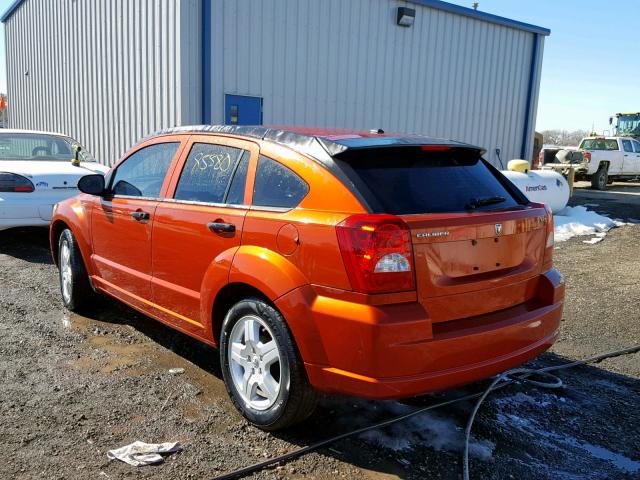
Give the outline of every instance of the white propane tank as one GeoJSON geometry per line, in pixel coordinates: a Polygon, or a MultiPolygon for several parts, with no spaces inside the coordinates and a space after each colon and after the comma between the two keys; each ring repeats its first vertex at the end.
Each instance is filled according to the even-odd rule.
{"type": "Polygon", "coordinates": [[[537,170],[525,172],[508,171],[501,171],[530,201],[534,202],[543,203],[549,206],[554,214],[566,207],[570,196],[570,191],[568,183],[562,175],[554,171],[548,170],[537,170]]]}

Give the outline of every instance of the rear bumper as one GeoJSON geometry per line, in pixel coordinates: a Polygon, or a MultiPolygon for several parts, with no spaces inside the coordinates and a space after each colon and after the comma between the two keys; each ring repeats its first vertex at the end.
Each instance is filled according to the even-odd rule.
{"type": "Polygon", "coordinates": [[[523,304],[497,312],[449,322],[433,323],[420,304],[416,302],[379,306],[351,303],[339,299],[323,297],[308,291],[311,287],[303,287],[287,294],[276,302],[288,320],[300,349],[311,384],[319,390],[376,399],[404,398],[449,388],[486,378],[526,362],[548,349],[558,337],[564,301],[564,284],[560,275],[553,269],[540,276],[536,298],[523,304]],[[294,314],[305,303],[309,309],[303,320],[294,314]]]}
{"type": "Polygon", "coordinates": [[[12,228],[21,227],[25,227],[40,226],[44,227],[49,226],[51,220],[44,219],[40,217],[28,217],[24,218],[0,218],[0,231],[12,228]]]}
{"type": "Polygon", "coordinates": [[[46,226],[50,223],[52,216],[54,204],[65,197],[58,195],[44,196],[28,194],[18,194],[8,195],[0,197],[0,230],[16,227],[37,226],[46,226]],[[17,197],[17,195],[23,195],[24,198],[17,197]]]}

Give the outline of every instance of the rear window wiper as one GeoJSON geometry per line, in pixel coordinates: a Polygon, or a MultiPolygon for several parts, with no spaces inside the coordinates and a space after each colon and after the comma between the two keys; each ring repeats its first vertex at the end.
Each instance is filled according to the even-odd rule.
{"type": "Polygon", "coordinates": [[[475,209],[479,207],[501,203],[505,202],[506,198],[499,196],[493,196],[491,197],[473,198],[466,204],[465,208],[471,210],[475,209]]]}

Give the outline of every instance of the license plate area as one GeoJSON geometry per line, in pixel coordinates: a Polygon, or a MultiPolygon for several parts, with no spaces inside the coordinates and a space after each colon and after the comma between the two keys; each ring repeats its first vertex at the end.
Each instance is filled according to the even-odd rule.
{"type": "Polygon", "coordinates": [[[440,275],[452,279],[484,274],[520,266],[525,259],[526,248],[525,239],[525,234],[515,234],[515,235],[487,238],[482,238],[452,242],[432,244],[433,253],[431,260],[440,272],[440,275]]]}

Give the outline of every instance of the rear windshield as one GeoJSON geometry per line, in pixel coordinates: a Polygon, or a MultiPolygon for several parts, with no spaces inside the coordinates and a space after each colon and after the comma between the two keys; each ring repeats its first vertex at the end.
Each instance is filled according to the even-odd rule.
{"type": "Polygon", "coordinates": [[[446,151],[429,152],[416,148],[404,147],[346,152],[338,161],[347,175],[375,213],[388,213],[398,215],[507,209],[527,204],[527,200],[498,172],[481,158],[478,151],[457,149],[446,151]]]}
{"type": "MultiPolygon", "coordinates": [[[[61,136],[32,133],[8,133],[0,132],[0,160],[48,160],[69,161],[74,158],[73,142],[70,138],[61,136]]],[[[82,149],[79,153],[79,159],[82,161],[95,161],[88,151],[82,149]]]]}
{"type": "Polygon", "coordinates": [[[580,148],[587,150],[605,150],[610,151],[619,149],[617,139],[585,139],[580,143],[580,148]]]}

